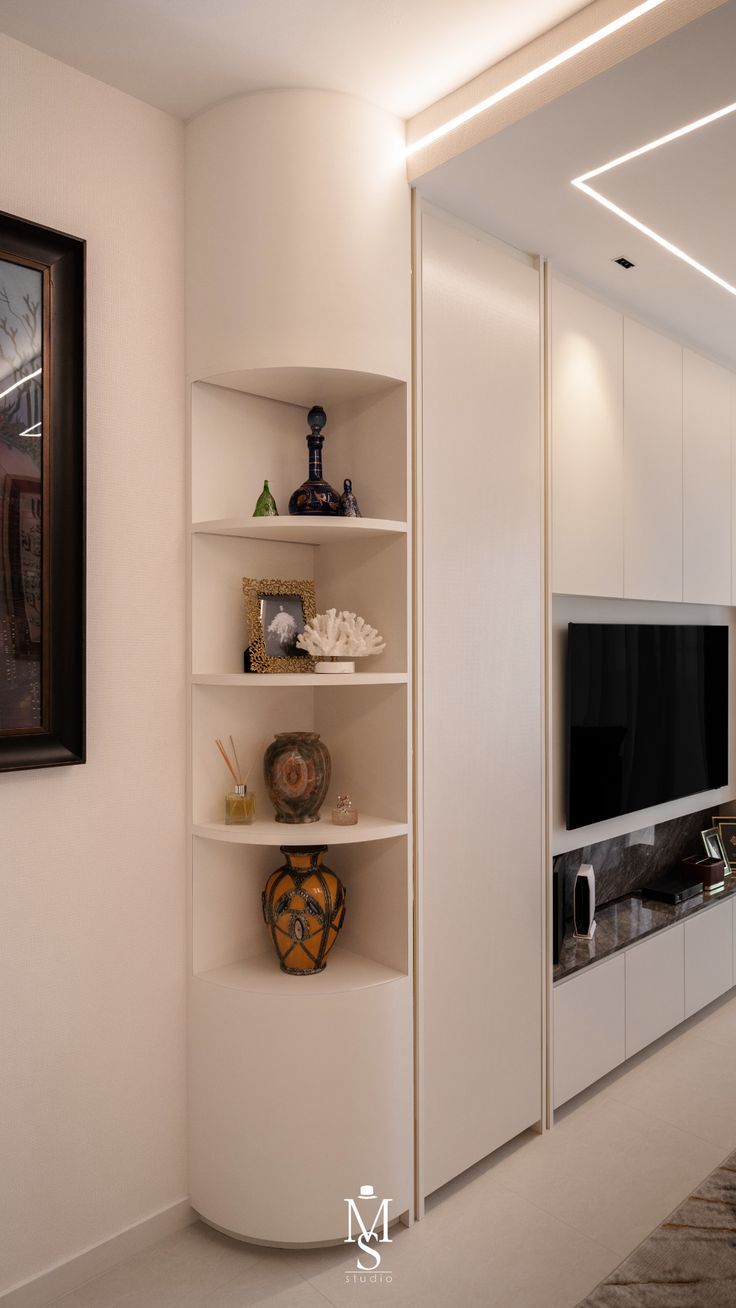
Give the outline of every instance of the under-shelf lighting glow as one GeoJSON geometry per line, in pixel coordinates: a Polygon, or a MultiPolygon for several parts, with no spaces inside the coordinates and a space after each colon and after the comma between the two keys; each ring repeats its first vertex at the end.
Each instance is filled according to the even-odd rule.
{"type": "Polygon", "coordinates": [[[573,185],[650,239],[729,293],[736,295],[736,287],[697,260],[660,234],[649,227],[589,185],[589,180],[608,172],[634,159],[736,112],[736,101],[710,114],[700,118],[619,157],[572,180],[573,185]]]}
{"type": "Polygon", "coordinates": [[[39,368],[35,371],[26,375],[15,382],[0,393],[0,400],[19,387],[36,377],[41,375],[43,368],[39,368]]]}
{"type": "Polygon", "coordinates": [[[462,125],[589,49],[662,4],[666,0],[644,0],[640,4],[515,80],[407,146],[405,152],[407,157],[447,135],[462,125]]]}

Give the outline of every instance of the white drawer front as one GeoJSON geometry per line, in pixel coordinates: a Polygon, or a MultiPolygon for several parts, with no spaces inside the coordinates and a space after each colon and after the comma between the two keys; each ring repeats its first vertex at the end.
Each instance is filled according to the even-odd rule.
{"type": "Polygon", "coordinates": [[[685,927],[681,924],[638,944],[626,953],[626,1056],[630,1057],[681,1022],[685,1015],[684,982],[684,949],[685,927]]]}
{"type": "Polygon", "coordinates": [[[554,1106],[558,1107],[622,1062],[626,1056],[625,1039],[625,956],[620,955],[557,986],[554,992],[554,1106]]]}
{"type": "Polygon", "coordinates": [[[689,1017],[730,988],[733,982],[733,903],[727,902],[694,917],[685,923],[685,1016],[689,1017]]]}

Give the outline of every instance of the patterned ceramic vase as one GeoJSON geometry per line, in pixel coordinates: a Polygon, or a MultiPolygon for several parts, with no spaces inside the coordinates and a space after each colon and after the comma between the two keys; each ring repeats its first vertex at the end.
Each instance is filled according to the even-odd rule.
{"type": "Polygon", "coordinates": [[[322,971],[344,921],[346,892],[338,876],[323,864],[322,859],[327,846],[296,848],[281,847],[287,863],[271,874],[262,893],[263,915],[271,935],[282,971],[294,975],[308,975],[322,971]]]}
{"type": "Polygon", "coordinates": [[[316,732],[288,732],[278,734],[268,747],[264,757],[264,776],[269,796],[276,812],[276,821],[294,824],[318,821],[331,778],[331,759],[327,748],[316,732]]]}

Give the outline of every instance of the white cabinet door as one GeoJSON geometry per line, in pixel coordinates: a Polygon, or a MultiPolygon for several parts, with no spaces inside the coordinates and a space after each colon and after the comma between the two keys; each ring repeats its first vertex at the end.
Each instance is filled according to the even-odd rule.
{"type": "Polygon", "coordinates": [[[683,593],[682,564],[682,346],[628,318],[624,320],[624,593],[627,598],[681,601],[683,593]]]}
{"type": "Polygon", "coordinates": [[[422,216],[422,518],[419,542],[422,568],[422,773],[420,831],[422,841],[423,1105],[421,1132],[425,1193],[429,1193],[541,1118],[542,761],[542,568],[539,273],[530,263],[432,213],[422,216]],[[469,481],[482,488],[483,512],[463,514],[469,481]],[[463,894],[450,894],[449,868],[463,867],[463,894]],[[447,656],[448,631],[473,631],[447,656]],[[452,458],[447,456],[447,432],[452,434],[452,458]]]}
{"type": "Polygon", "coordinates": [[[623,316],[594,298],[555,280],[552,287],[551,364],[553,591],[560,593],[623,597],[623,316]]]}
{"type": "Polygon", "coordinates": [[[625,1060],[626,1054],[625,1031],[625,960],[622,954],[609,961],[587,969],[579,975],[557,985],[554,990],[554,1019],[553,1036],[554,1058],[554,1107],[558,1107],[625,1060]]]}
{"type": "Polygon", "coordinates": [[[685,923],[685,1016],[689,1017],[730,988],[733,982],[733,906],[731,902],[727,902],[701,913],[685,923]]]}
{"type": "Polygon", "coordinates": [[[724,369],[689,350],[683,350],[683,411],[684,571],[683,599],[688,602],[730,605],[732,592],[731,563],[731,397],[732,375],[724,369]]]}
{"type": "Polygon", "coordinates": [[[685,1015],[684,990],[684,926],[680,924],[646,940],[626,952],[626,1058],[633,1055],[682,1021],[685,1015]]]}
{"type": "Polygon", "coordinates": [[[732,490],[731,501],[732,511],[732,596],[731,601],[732,605],[736,605],[736,377],[731,376],[731,448],[732,490]]]}

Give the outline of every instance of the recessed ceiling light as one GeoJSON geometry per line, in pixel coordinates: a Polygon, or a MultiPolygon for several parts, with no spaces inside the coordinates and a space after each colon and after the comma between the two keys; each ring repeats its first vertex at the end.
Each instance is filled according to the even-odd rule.
{"type": "Polygon", "coordinates": [[[407,157],[438,140],[492,107],[600,42],[662,4],[666,0],[644,0],[640,4],[515,80],[407,146],[405,152],[407,157]]]}
{"type": "Polygon", "coordinates": [[[613,259],[613,262],[621,266],[623,269],[628,270],[636,266],[634,263],[623,256],[613,259]]]}
{"type": "MultiPolygon", "coordinates": [[[[736,287],[629,213],[589,185],[589,180],[612,170],[631,160],[656,149],[736,112],[736,101],[710,114],[700,118],[619,157],[572,180],[573,185],[691,267],[730,293],[736,296],[736,287]]],[[[622,259],[615,262],[623,263],[622,259]]]]}

